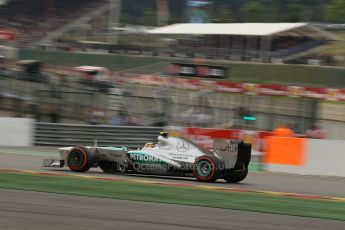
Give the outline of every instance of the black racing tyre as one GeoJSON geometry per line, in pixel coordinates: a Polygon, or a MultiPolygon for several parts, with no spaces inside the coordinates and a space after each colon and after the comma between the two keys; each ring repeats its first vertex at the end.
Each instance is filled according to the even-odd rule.
{"type": "Polygon", "coordinates": [[[70,151],[66,159],[67,164],[70,169],[75,172],[87,172],[92,165],[93,161],[93,156],[89,151],[88,149],[82,146],[74,146],[70,151]]]}
{"type": "Polygon", "coordinates": [[[99,166],[102,170],[103,172],[108,173],[114,173],[118,172],[117,167],[117,163],[112,161],[108,161],[107,160],[103,161],[100,161],[98,165],[99,165],[99,166]]]}
{"type": "Polygon", "coordinates": [[[197,158],[194,163],[193,168],[194,175],[197,180],[201,182],[214,182],[219,178],[220,174],[220,162],[216,157],[208,155],[204,155],[197,158]]]}
{"type": "Polygon", "coordinates": [[[224,175],[224,180],[225,180],[230,183],[237,183],[243,180],[247,177],[248,173],[248,167],[245,167],[244,170],[238,171],[230,171],[224,175]]]}

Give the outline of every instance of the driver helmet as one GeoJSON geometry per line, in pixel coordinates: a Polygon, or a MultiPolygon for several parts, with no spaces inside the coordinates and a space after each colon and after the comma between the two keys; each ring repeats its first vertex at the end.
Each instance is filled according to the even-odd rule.
{"type": "Polygon", "coordinates": [[[165,138],[168,138],[168,133],[164,131],[161,131],[160,133],[160,137],[161,136],[165,138]]]}

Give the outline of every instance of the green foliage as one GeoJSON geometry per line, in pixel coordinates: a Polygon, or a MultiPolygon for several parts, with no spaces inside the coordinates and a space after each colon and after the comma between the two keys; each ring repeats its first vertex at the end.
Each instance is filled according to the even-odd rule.
{"type": "Polygon", "coordinates": [[[151,8],[144,8],[143,13],[142,19],[138,22],[139,24],[149,26],[156,26],[157,24],[156,12],[155,9],[151,8]]]}
{"type": "Polygon", "coordinates": [[[230,23],[234,21],[233,15],[231,10],[227,5],[223,4],[221,5],[220,5],[216,8],[217,14],[215,14],[215,21],[221,23],[230,23]]]}
{"type": "Polygon", "coordinates": [[[263,4],[259,1],[255,1],[253,0],[251,1],[247,1],[241,8],[241,12],[243,12],[244,17],[245,21],[250,22],[261,22],[263,19],[265,8],[263,4]]]}
{"type": "Polygon", "coordinates": [[[325,11],[325,21],[333,23],[345,23],[345,1],[343,0],[331,0],[331,2],[326,6],[325,11]]]}
{"type": "Polygon", "coordinates": [[[286,6],[286,11],[289,12],[285,14],[286,21],[293,22],[297,22],[301,21],[303,10],[304,7],[299,0],[291,0],[286,6]]]}
{"type": "MultiPolygon", "coordinates": [[[[212,19],[216,22],[288,22],[307,21],[320,22],[345,23],[345,0],[230,0],[213,0],[214,5],[212,19]]],[[[124,16],[122,19],[123,23],[135,24],[156,25],[156,0],[125,0],[123,4],[122,12],[124,16]]],[[[170,11],[169,23],[177,23],[186,22],[186,18],[187,7],[186,0],[168,0],[170,11]]]]}
{"type": "Polygon", "coordinates": [[[277,1],[265,0],[263,3],[265,8],[264,11],[263,21],[266,22],[278,22],[282,21],[282,3],[281,1],[277,1]]]}

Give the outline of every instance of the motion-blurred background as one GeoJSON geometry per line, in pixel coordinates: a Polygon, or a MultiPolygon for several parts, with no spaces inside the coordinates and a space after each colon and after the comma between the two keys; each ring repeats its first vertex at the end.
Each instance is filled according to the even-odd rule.
{"type": "Polygon", "coordinates": [[[308,130],[323,129],[328,139],[344,139],[345,100],[345,2],[341,0],[231,0],[204,1],[180,0],[58,0],[1,0],[0,5],[0,116],[33,118],[38,122],[120,126],[174,126],[263,131],[271,131],[280,124],[285,123],[298,135],[305,136],[308,130]]]}
{"type": "Polygon", "coordinates": [[[229,229],[307,229],[344,229],[345,199],[345,0],[30,0],[0,0],[0,229],[51,229],[56,226],[77,229],[229,229]],[[184,171],[198,154],[195,147],[188,148],[190,141],[213,151],[213,139],[241,139],[252,146],[250,163],[241,153],[248,150],[234,144],[215,150],[214,155],[221,158],[217,151],[231,152],[231,156],[220,159],[202,156],[193,165],[195,176],[198,169],[210,177],[227,175],[236,178],[249,175],[242,183],[234,184],[219,180],[211,185],[202,185],[193,178],[161,176],[175,170],[184,171]],[[155,146],[159,132],[168,130],[168,136],[181,136],[189,140],[160,145],[152,151],[140,146],[155,146]],[[67,168],[59,168],[65,162],[69,167],[71,158],[78,167],[94,166],[86,173],[69,172],[67,168]],[[133,164],[150,170],[126,171],[131,156],[144,157],[133,164]],[[64,155],[60,160],[57,147],[76,146],[80,147],[60,150],[64,155]],[[104,149],[88,150],[82,146],[108,146],[104,149]],[[42,158],[45,165],[57,167],[47,169],[42,167],[42,158]],[[231,163],[235,166],[229,170],[222,170],[231,163]],[[140,150],[130,152],[127,147],[140,150]],[[180,142],[186,149],[178,148],[180,142]],[[145,175],[152,172],[158,175],[145,175]],[[86,196],[103,197],[98,199],[86,196]]]}

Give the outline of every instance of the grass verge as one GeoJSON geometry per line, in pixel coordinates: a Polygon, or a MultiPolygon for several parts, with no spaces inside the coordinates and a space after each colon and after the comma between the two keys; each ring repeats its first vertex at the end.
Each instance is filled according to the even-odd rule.
{"type": "MultiPolygon", "coordinates": [[[[208,64],[221,65],[228,68],[227,75],[227,80],[232,81],[258,83],[297,84],[319,87],[345,87],[345,68],[337,68],[310,66],[294,65],[260,64],[262,63],[232,63],[213,60],[208,64]]],[[[103,66],[115,71],[123,71],[130,68],[130,72],[141,74],[158,74],[167,72],[167,63],[176,61],[181,62],[192,62],[187,59],[185,61],[177,60],[173,58],[169,59],[165,59],[158,57],[144,57],[126,56],[103,54],[74,53],[66,52],[59,52],[29,49],[22,49],[20,52],[20,59],[30,59],[39,60],[45,63],[72,67],[82,65],[88,65],[103,66]]]]}
{"type": "Polygon", "coordinates": [[[292,197],[284,197],[271,195],[240,192],[233,192],[217,191],[205,189],[188,187],[180,187],[156,185],[124,181],[108,181],[100,179],[75,178],[64,176],[54,176],[1,172],[0,175],[0,188],[15,189],[35,191],[87,196],[117,199],[140,201],[187,205],[251,211],[258,212],[290,215],[341,220],[345,221],[345,206],[344,202],[313,199],[304,199],[292,197]]]}

